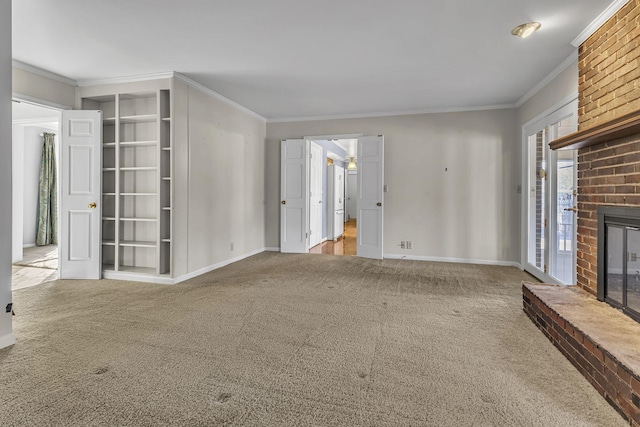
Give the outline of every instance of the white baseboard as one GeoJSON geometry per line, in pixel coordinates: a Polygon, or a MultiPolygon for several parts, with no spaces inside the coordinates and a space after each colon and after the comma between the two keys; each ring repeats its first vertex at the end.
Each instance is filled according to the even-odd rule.
{"type": "Polygon", "coordinates": [[[398,259],[422,261],[441,262],[471,264],[491,265],[516,267],[522,269],[519,263],[515,262],[487,260],[454,258],[441,257],[416,256],[396,254],[385,254],[382,256],[386,259],[398,259]]]}
{"type": "Polygon", "coordinates": [[[23,245],[23,249],[36,247],[36,244],[34,243],[32,244],[25,244],[23,245]]]}
{"type": "Polygon", "coordinates": [[[10,334],[0,337],[0,349],[11,346],[12,345],[16,343],[16,338],[14,334],[10,334]]]}
{"type": "Polygon", "coordinates": [[[103,279],[123,280],[158,284],[170,285],[174,284],[174,279],[167,277],[157,276],[138,273],[125,272],[115,271],[103,271],[103,279]]]}
{"type": "Polygon", "coordinates": [[[205,267],[184,275],[173,279],[173,283],[176,284],[190,279],[223,267],[228,265],[258,254],[263,252],[268,249],[262,248],[245,254],[205,267]]]}
{"type": "Polygon", "coordinates": [[[263,250],[270,252],[280,252],[280,247],[267,247],[263,250]]]}

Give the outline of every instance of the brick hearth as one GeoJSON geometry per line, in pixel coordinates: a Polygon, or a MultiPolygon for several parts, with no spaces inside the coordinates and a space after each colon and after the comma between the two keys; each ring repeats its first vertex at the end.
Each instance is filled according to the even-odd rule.
{"type": "Polygon", "coordinates": [[[600,302],[592,295],[574,286],[556,286],[522,283],[523,307],[526,314],[550,340],[585,377],[593,386],[632,426],[640,427],[640,325],[614,308],[600,302]]]}

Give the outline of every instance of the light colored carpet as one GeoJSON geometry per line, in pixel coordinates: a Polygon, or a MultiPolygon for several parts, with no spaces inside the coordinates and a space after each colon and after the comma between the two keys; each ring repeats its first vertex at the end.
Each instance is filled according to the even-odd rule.
{"type": "Polygon", "coordinates": [[[389,260],[379,261],[324,255],[291,255],[264,253],[173,287],[116,281],[57,281],[14,292],[16,346],[0,351],[0,425],[89,425],[370,426],[623,426],[627,424],[532,324],[522,311],[520,282],[531,278],[515,268],[389,260]]]}

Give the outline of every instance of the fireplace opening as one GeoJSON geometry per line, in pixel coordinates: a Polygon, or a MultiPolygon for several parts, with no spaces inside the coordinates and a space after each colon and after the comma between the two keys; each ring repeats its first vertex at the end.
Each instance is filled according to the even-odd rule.
{"type": "Polygon", "coordinates": [[[604,301],[621,310],[640,323],[640,208],[624,207],[599,206],[597,210],[598,222],[598,257],[597,294],[599,301],[604,301]]]}

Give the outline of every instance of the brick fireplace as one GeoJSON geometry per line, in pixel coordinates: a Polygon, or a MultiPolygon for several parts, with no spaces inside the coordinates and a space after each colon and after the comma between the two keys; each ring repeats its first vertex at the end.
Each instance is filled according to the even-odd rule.
{"type": "MultiPolygon", "coordinates": [[[[640,324],[604,302],[597,302],[595,296],[602,300],[602,290],[598,296],[598,279],[602,284],[604,263],[598,255],[598,242],[603,243],[604,235],[598,227],[598,210],[603,211],[626,212],[640,209],[640,0],[631,0],[579,47],[579,104],[577,132],[551,142],[551,149],[578,149],[577,244],[577,287],[555,287],[527,284],[523,286],[524,311],[552,342],[618,412],[634,426],[640,426],[640,324]]],[[[621,264],[620,273],[627,275],[626,264],[621,264]]]]}

